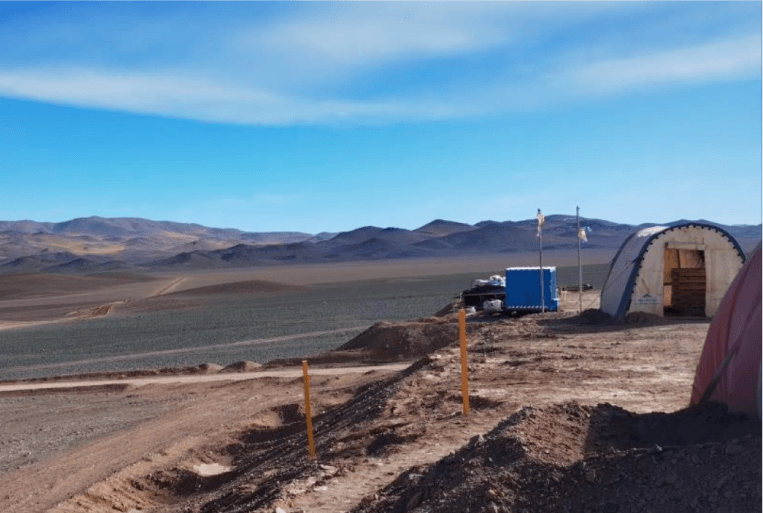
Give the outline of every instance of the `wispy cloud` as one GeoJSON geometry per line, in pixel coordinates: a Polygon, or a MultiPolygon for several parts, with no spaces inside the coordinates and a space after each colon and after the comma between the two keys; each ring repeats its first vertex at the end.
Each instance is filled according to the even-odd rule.
{"type": "Polygon", "coordinates": [[[132,73],[86,69],[34,69],[0,72],[0,94],[5,96],[73,106],[149,114],[214,122],[262,125],[273,125],[327,123],[380,123],[405,120],[446,119],[459,115],[458,109],[446,103],[421,103],[388,99],[362,101],[342,99],[316,100],[306,97],[281,95],[234,84],[214,82],[190,73],[132,73]]]}
{"type": "Polygon", "coordinates": [[[631,57],[610,59],[583,65],[573,70],[566,70],[555,78],[562,78],[581,93],[594,94],[604,94],[621,92],[632,89],[663,84],[676,84],[690,82],[701,82],[760,77],[761,73],[761,34],[752,34],[695,46],[675,49],[631,57]]]}
{"type": "Polygon", "coordinates": [[[275,53],[318,59],[321,64],[360,66],[364,67],[401,59],[442,56],[475,51],[500,45],[515,37],[514,30],[493,20],[492,15],[506,14],[507,9],[499,4],[473,4],[466,6],[457,3],[440,5],[426,4],[390,4],[384,5],[340,3],[332,10],[285,20],[265,28],[243,33],[239,39],[246,49],[257,51],[264,48],[275,53]]]}
{"type": "MultiPolygon", "coordinates": [[[[369,124],[466,118],[535,108],[592,97],[622,94],[638,89],[760,77],[760,33],[723,35],[683,44],[670,41],[640,49],[626,46],[618,48],[547,46],[553,34],[601,16],[650,6],[586,4],[584,8],[517,3],[387,4],[343,3],[312,5],[253,23],[210,20],[213,53],[188,34],[174,35],[185,19],[174,12],[165,36],[172,49],[193,40],[199,51],[179,51],[144,59],[117,54],[77,62],[74,51],[55,62],[32,58],[0,61],[0,96],[52,103],[214,122],[259,125],[319,124],[369,124]],[[478,78],[459,72],[464,59],[483,63],[478,78]],[[415,78],[415,87],[407,87],[395,79],[398,69],[415,78]],[[371,81],[375,85],[361,94],[355,84],[371,81]],[[435,82],[426,77],[437,73],[443,75],[435,82]],[[230,22],[230,35],[221,28],[230,22]]],[[[118,44],[124,54],[138,48],[142,55],[158,44],[157,30],[150,30],[151,46],[139,42],[118,44]]],[[[66,30],[74,34],[76,21],[67,21],[66,30]]],[[[204,28],[204,19],[193,19],[195,29],[204,28]]],[[[139,31],[126,28],[126,34],[139,38],[139,31]]],[[[99,44],[109,35],[96,31],[99,44]]]]}

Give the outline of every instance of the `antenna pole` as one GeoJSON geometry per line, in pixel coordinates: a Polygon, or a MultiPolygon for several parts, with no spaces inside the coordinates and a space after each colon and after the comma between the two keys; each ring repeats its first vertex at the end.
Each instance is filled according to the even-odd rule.
{"type": "Polygon", "coordinates": [[[578,247],[578,256],[579,278],[579,313],[582,314],[583,292],[582,268],[581,259],[581,235],[580,228],[579,207],[576,207],[576,216],[578,247]]]}
{"type": "Polygon", "coordinates": [[[538,229],[539,245],[540,283],[541,314],[545,311],[544,296],[544,275],[543,264],[542,241],[542,227],[544,223],[544,217],[542,214],[540,209],[538,209],[538,229]]]}

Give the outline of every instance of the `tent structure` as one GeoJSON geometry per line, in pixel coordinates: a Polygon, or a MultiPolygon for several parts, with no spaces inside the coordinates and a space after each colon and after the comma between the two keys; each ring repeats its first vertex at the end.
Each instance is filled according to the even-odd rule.
{"type": "Polygon", "coordinates": [[[711,322],[695,375],[690,404],[697,404],[703,399],[727,404],[730,411],[760,417],[761,353],[762,328],[761,323],[761,252],[759,248],[744,266],[731,285],[721,303],[718,313],[711,322]]]}
{"type": "Polygon", "coordinates": [[[684,223],[671,226],[658,226],[642,229],[629,236],[620,247],[613,260],[601,293],[600,308],[612,316],[624,316],[632,312],[644,312],[662,316],[666,314],[714,316],[726,291],[744,263],[744,253],[737,241],[727,232],[719,227],[704,223],[684,223]]]}

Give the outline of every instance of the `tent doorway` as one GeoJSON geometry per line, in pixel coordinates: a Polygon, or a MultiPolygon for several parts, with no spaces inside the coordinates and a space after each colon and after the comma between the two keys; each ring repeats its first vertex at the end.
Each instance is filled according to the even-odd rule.
{"type": "Polygon", "coordinates": [[[667,242],[664,253],[664,270],[663,281],[664,315],[679,316],[705,316],[705,303],[707,286],[705,262],[705,253],[703,245],[688,243],[675,243],[667,242]]]}

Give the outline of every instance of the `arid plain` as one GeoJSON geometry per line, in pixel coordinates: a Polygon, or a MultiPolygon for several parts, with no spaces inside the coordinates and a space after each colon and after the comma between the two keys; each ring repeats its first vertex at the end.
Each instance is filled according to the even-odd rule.
{"type": "MultiPolygon", "coordinates": [[[[578,294],[568,293],[560,312],[519,318],[471,317],[469,323],[469,415],[463,416],[456,315],[438,311],[474,278],[497,273],[509,265],[534,265],[537,253],[511,256],[307,265],[162,274],[121,274],[99,277],[66,276],[41,282],[30,276],[7,276],[0,308],[5,344],[19,334],[48,329],[70,335],[101,321],[166,319],[185,313],[198,317],[220,306],[250,304],[288,309],[296,328],[289,334],[200,344],[192,350],[152,348],[145,352],[188,364],[163,367],[143,364],[157,357],[135,358],[117,345],[109,357],[102,347],[91,366],[75,351],[42,363],[15,349],[16,370],[0,386],[4,422],[0,436],[3,511],[173,512],[230,511],[561,511],[678,511],[749,510],[760,503],[760,426],[718,411],[685,411],[708,322],[694,319],[634,319],[628,323],[611,320],[591,309],[579,315],[578,294]],[[358,294],[363,307],[334,326],[331,335],[300,319],[299,298],[319,296],[343,309],[348,291],[358,294]],[[309,354],[317,460],[308,458],[300,359],[309,354]],[[266,346],[290,348],[263,366],[245,357],[266,346]],[[750,470],[743,479],[718,483],[718,469],[750,470]],[[226,366],[214,357],[241,358],[226,366]],[[408,301],[407,311],[391,307],[408,301]]],[[[575,280],[575,254],[546,255],[572,284],[575,280]]],[[[602,252],[597,262],[588,255],[585,281],[602,280],[602,263],[612,256],[602,252]]],[[[585,309],[598,307],[598,290],[591,290],[582,298],[585,309]]]]}

